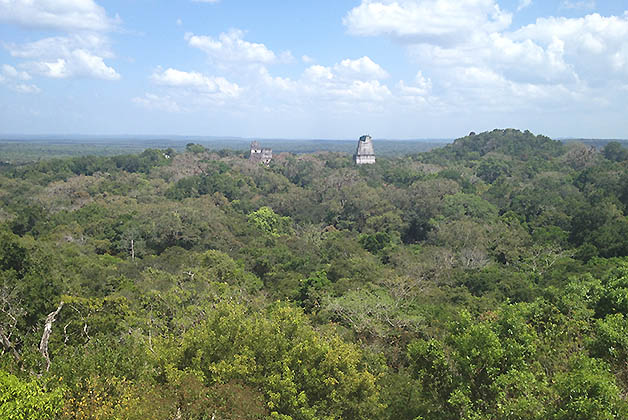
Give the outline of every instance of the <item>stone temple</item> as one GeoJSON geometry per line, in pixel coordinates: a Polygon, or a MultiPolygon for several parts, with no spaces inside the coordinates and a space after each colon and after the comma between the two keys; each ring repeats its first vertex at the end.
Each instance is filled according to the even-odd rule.
{"type": "Polygon", "coordinates": [[[260,144],[256,141],[253,141],[251,144],[249,161],[256,163],[262,163],[267,165],[271,162],[272,158],[272,149],[265,148],[261,148],[260,144]]]}
{"type": "Polygon", "coordinates": [[[369,135],[365,135],[360,137],[357,148],[356,153],[354,156],[354,161],[356,165],[369,164],[374,164],[376,161],[374,149],[372,139],[369,135]]]}

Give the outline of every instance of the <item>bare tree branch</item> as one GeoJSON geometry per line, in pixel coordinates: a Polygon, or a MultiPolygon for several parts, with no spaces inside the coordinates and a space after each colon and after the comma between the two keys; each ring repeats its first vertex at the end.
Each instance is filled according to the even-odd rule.
{"type": "Polygon", "coordinates": [[[39,349],[42,355],[46,360],[46,371],[50,371],[49,370],[51,364],[48,352],[48,345],[50,337],[52,330],[52,325],[55,321],[57,316],[61,310],[65,302],[61,301],[57,309],[53,312],[48,315],[45,323],[44,330],[40,344],[39,349]]]}
{"type": "Polygon", "coordinates": [[[4,330],[4,329],[1,325],[0,328],[0,339],[5,348],[12,351],[13,354],[17,361],[21,361],[21,358],[14,345],[10,342],[9,338],[4,330]]]}

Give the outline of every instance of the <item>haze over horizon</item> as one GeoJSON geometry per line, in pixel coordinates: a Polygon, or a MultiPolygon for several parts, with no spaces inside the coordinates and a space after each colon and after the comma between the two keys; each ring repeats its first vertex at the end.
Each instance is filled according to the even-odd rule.
{"type": "Polygon", "coordinates": [[[366,131],[379,138],[402,139],[453,138],[495,128],[513,127],[557,138],[628,138],[628,122],[625,117],[628,99],[628,7],[623,1],[527,0],[351,0],[316,2],[295,2],[239,0],[177,0],[156,4],[147,0],[125,1],[63,0],[0,0],[0,135],[15,134],[153,135],[160,132],[181,135],[280,138],[355,138],[366,131]]]}

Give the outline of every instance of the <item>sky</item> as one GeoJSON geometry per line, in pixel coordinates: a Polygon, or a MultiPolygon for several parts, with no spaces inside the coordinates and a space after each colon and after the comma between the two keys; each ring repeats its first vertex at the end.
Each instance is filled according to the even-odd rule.
{"type": "Polygon", "coordinates": [[[628,138],[628,1],[617,0],[0,0],[0,134],[187,135],[274,138],[357,138],[366,132],[377,138],[453,138],[496,128],[516,128],[554,137],[628,138]]]}

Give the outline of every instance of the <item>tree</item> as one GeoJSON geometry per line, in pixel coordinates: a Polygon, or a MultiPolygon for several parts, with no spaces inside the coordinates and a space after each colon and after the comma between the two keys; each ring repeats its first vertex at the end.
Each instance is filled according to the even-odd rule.
{"type": "Polygon", "coordinates": [[[376,418],[380,413],[381,408],[374,376],[363,367],[362,355],[356,346],[343,343],[336,335],[324,339],[314,331],[300,311],[283,304],[278,304],[266,313],[247,314],[243,307],[223,302],[207,312],[207,317],[199,326],[180,337],[173,337],[160,343],[156,353],[161,354],[160,365],[162,375],[170,381],[176,380],[185,372],[194,373],[209,387],[234,381],[261,390],[272,418],[290,419],[341,418],[349,420],[355,419],[376,418]]]}
{"type": "Polygon", "coordinates": [[[192,143],[188,143],[186,146],[186,152],[194,154],[197,154],[206,152],[206,148],[201,145],[192,143]]]}
{"type": "Polygon", "coordinates": [[[622,144],[618,142],[610,142],[603,148],[603,154],[606,159],[617,162],[622,162],[628,159],[628,149],[622,146],[622,144]]]}
{"type": "Polygon", "coordinates": [[[56,420],[61,410],[63,394],[62,389],[57,389],[53,391],[48,391],[38,383],[34,381],[30,382],[22,380],[6,372],[0,370],[0,418],[7,420],[56,420]]]}
{"type": "Polygon", "coordinates": [[[613,368],[624,387],[628,386],[628,318],[622,313],[607,315],[604,319],[595,320],[595,336],[588,345],[593,356],[606,360],[613,368]]]}
{"type": "Polygon", "coordinates": [[[508,165],[504,162],[496,159],[484,159],[479,165],[476,172],[477,176],[487,183],[491,184],[495,181],[502,176],[508,176],[510,173],[510,169],[508,165]]]}
{"type": "Polygon", "coordinates": [[[628,406],[625,401],[620,398],[620,391],[615,382],[615,378],[609,373],[607,365],[603,361],[580,356],[576,356],[571,362],[571,370],[557,375],[556,388],[559,398],[551,418],[557,420],[602,420],[626,418],[628,414],[628,406]]]}
{"type": "Polygon", "coordinates": [[[603,201],[590,205],[583,206],[575,215],[572,222],[572,228],[570,237],[570,241],[578,246],[588,243],[596,247],[600,256],[609,257],[628,256],[628,220],[613,202],[603,201]]]}
{"type": "Polygon", "coordinates": [[[282,217],[276,214],[270,207],[265,206],[260,208],[256,211],[251,213],[247,216],[249,223],[258,230],[272,237],[278,237],[283,234],[290,232],[292,223],[290,217],[282,217]]]}
{"type": "Polygon", "coordinates": [[[502,418],[504,406],[510,407],[509,418],[533,418],[546,419],[543,409],[550,397],[542,377],[542,372],[534,362],[536,355],[536,334],[517,308],[510,308],[488,320],[474,321],[467,313],[463,313],[460,320],[451,324],[444,342],[435,339],[415,341],[408,346],[408,356],[413,377],[419,381],[425,401],[425,418],[436,419],[459,419],[502,418]]]}

